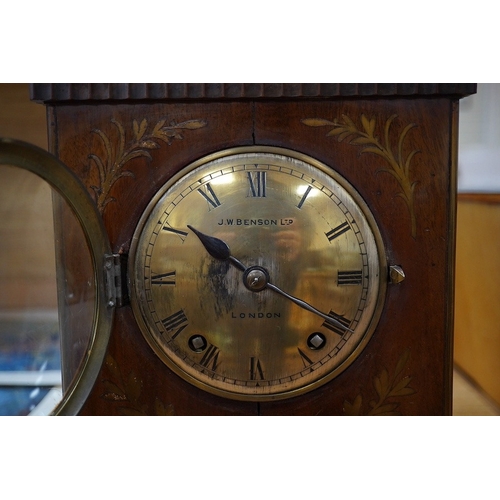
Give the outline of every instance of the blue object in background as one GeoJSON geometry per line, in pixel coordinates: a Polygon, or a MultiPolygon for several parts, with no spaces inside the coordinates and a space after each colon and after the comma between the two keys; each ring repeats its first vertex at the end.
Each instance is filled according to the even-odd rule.
{"type": "MultiPolygon", "coordinates": [[[[0,321],[0,371],[20,371],[41,372],[47,370],[61,370],[61,365],[59,335],[57,322],[34,322],[20,325],[17,321],[0,321]]],[[[28,415],[42,400],[47,394],[51,388],[45,386],[41,387],[33,386],[27,387],[2,385],[0,389],[0,416],[15,416],[28,415]]]]}

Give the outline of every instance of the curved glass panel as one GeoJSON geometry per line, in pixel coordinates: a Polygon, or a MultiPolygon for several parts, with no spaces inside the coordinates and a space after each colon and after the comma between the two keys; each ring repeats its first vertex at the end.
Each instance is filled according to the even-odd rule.
{"type": "Polygon", "coordinates": [[[96,288],[92,258],[81,225],[66,202],[57,192],[53,191],[52,196],[55,247],[59,326],[61,334],[60,342],[61,352],[61,372],[63,393],[68,390],[80,369],[87,353],[92,338],[96,307],[96,288]]]}
{"type": "Polygon", "coordinates": [[[29,171],[6,165],[0,165],[0,402],[0,415],[48,415],[59,404],[86,354],[92,334],[96,296],[91,259],[81,226],[63,199],[43,180],[29,171]]]}
{"type": "Polygon", "coordinates": [[[108,273],[111,250],[101,218],[91,197],[77,177],[54,156],[35,146],[19,141],[0,138],[0,415],[73,415],[79,412],[90,393],[104,360],[113,319],[115,302],[112,277],[108,273]]]}

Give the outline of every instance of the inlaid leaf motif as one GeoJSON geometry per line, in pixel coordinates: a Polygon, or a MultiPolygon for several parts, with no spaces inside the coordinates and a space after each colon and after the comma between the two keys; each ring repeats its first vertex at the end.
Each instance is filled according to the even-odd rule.
{"type": "Polygon", "coordinates": [[[105,381],[105,385],[107,392],[103,396],[103,398],[108,400],[117,401],[126,400],[127,397],[122,388],[110,381],[105,381]]]}
{"type": "MultiPolygon", "coordinates": [[[[398,408],[400,403],[393,399],[411,395],[417,391],[410,387],[411,377],[407,376],[399,378],[410,357],[410,352],[408,348],[400,357],[392,375],[385,368],[381,370],[379,374],[373,377],[373,385],[376,395],[376,399],[371,399],[368,403],[369,409],[366,410],[366,415],[378,415],[380,416],[399,415],[398,408]]],[[[361,393],[357,395],[352,403],[347,400],[344,401],[343,409],[345,415],[351,416],[364,414],[363,407],[363,398],[361,393]]]]}
{"type": "Polygon", "coordinates": [[[364,114],[362,115],[361,116],[361,121],[366,133],[367,133],[369,137],[373,137],[374,132],[376,123],[374,118],[371,118],[369,121],[364,114]]]}
{"type": "Polygon", "coordinates": [[[352,403],[351,404],[348,400],[344,401],[344,411],[345,415],[352,416],[359,416],[361,411],[361,408],[363,401],[361,394],[358,394],[352,403]]]}
{"type": "Polygon", "coordinates": [[[108,355],[106,359],[106,364],[107,368],[114,378],[117,379],[121,377],[120,371],[118,366],[116,362],[112,356],[108,355]]]}
{"type": "Polygon", "coordinates": [[[175,414],[174,408],[172,404],[166,405],[161,401],[157,398],[155,401],[155,415],[160,416],[174,416],[175,414]]]}
{"type": "Polygon", "coordinates": [[[182,123],[176,126],[176,127],[184,129],[193,130],[201,128],[205,126],[206,122],[202,120],[190,120],[182,123]]]}
{"type": "Polygon", "coordinates": [[[413,123],[405,126],[398,138],[396,152],[391,141],[391,126],[397,115],[392,115],[386,122],[384,128],[384,139],[380,140],[375,134],[376,122],[375,118],[368,118],[362,113],[361,118],[361,127],[360,129],[348,115],[342,115],[342,121],[332,121],[321,118],[308,118],[300,120],[303,124],[312,127],[329,127],[326,137],[336,137],[338,142],[346,142],[352,145],[361,147],[361,153],[369,153],[374,154],[382,158],[389,164],[389,168],[378,169],[377,173],[382,172],[392,175],[397,181],[401,189],[397,196],[403,199],[409,210],[411,221],[411,236],[416,239],[416,218],[414,210],[414,191],[417,181],[411,182],[410,177],[410,163],[419,150],[413,150],[404,158],[404,143],[410,130],[417,126],[413,123]]]}
{"type": "Polygon", "coordinates": [[[412,388],[408,387],[409,382],[410,384],[411,379],[410,377],[406,377],[402,379],[401,379],[391,391],[390,394],[392,396],[400,396],[409,395],[414,393],[414,390],[412,388]]]}
{"type": "Polygon", "coordinates": [[[395,376],[397,376],[401,373],[408,361],[410,357],[410,350],[408,349],[403,352],[403,353],[400,357],[397,364],[395,371],[395,376]]]}
{"type": "Polygon", "coordinates": [[[134,133],[136,140],[140,141],[146,131],[147,127],[147,120],[144,118],[139,125],[137,121],[135,120],[133,121],[133,125],[134,133]]]}
{"type": "Polygon", "coordinates": [[[335,123],[325,119],[313,118],[309,118],[311,119],[305,119],[301,122],[308,126],[315,127],[329,126],[333,126],[337,125],[335,123]]]}
{"type": "MultiPolygon", "coordinates": [[[[106,392],[102,394],[102,398],[108,401],[112,401],[118,405],[117,409],[120,414],[126,416],[151,415],[148,405],[142,402],[141,398],[143,386],[142,382],[133,371],[124,376],[114,358],[110,354],[106,358],[106,366],[111,377],[103,381],[106,392]]],[[[156,397],[153,410],[155,415],[174,415],[173,405],[166,405],[156,397]]]]}
{"type": "Polygon", "coordinates": [[[179,123],[172,121],[167,127],[165,119],[159,120],[149,133],[149,123],[145,117],[140,122],[134,119],[132,123],[133,138],[127,142],[126,132],[122,124],[116,120],[111,121],[116,130],[116,140],[114,141],[100,129],[93,130],[103,146],[104,155],[102,157],[92,152],[88,157],[97,170],[99,183],[89,187],[94,191],[98,209],[102,214],[109,203],[117,200],[109,194],[111,189],[118,180],[124,177],[135,177],[132,172],[123,168],[130,161],[141,157],[151,161],[152,157],[150,151],[161,147],[161,142],[170,146],[175,139],[179,140],[183,139],[182,130],[194,130],[205,127],[208,123],[204,120],[190,120],[179,123]]]}

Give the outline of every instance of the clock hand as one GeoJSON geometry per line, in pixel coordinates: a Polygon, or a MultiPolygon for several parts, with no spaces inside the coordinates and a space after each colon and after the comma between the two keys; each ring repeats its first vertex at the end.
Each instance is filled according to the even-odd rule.
{"type": "Polygon", "coordinates": [[[354,331],[347,327],[339,321],[332,317],[320,311],[301,299],[299,299],[285,292],[275,285],[269,282],[268,281],[266,287],[280,294],[302,308],[319,316],[329,323],[333,325],[341,328],[347,331],[353,332],[354,331]]]}
{"type": "Polygon", "coordinates": [[[195,233],[209,254],[216,259],[224,261],[228,260],[240,270],[244,272],[247,268],[238,260],[232,256],[231,257],[229,246],[222,240],[205,234],[197,230],[193,227],[189,225],[186,226],[195,233]]]}
{"type": "Polygon", "coordinates": [[[292,301],[292,302],[306,310],[319,316],[329,323],[344,330],[352,332],[352,330],[334,318],[318,310],[306,302],[291,295],[285,292],[269,281],[269,274],[265,269],[259,266],[252,266],[248,268],[237,259],[231,255],[229,246],[223,240],[204,234],[188,224],[187,226],[190,230],[194,232],[210,255],[217,260],[228,261],[240,270],[244,272],[244,284],[250,290],[255,292],[260,291],[265,288],[268,288],[275,292],[292,301]]]}

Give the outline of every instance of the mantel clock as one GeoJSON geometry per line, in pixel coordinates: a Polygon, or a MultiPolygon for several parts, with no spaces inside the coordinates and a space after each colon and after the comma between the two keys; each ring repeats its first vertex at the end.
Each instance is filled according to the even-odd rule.
{"type": "MultiPolygon", "coordinates": [[[[107,332],[97,329],[87,349],[96,359],[91,363],[63,355],[64,369],[72,383],[57,413],[116,415],[439,415],[451,413],[453,284],[458,100],[476,90],[473,84],[33,84],[31,98],[47,105],[50,151],[83,189],[98,229],[110,246],[93,259],[107,332]],[[80,377],[92,364],[91,375],[80,377]]],[[[65,222],[56,237],[59,248],[60,307],[68,307],[63,284],[88,279],[79,263],[79,248],[65,222]]],[[[68,314],[69,327],[64,348],[71,352],[71,339],[89,318],[68,314]]],[[[66,222],[68,207],[57,205],[58,219],[66,222]]],[[[78,218],[86,226],[89,214],[78,218]]]]}

